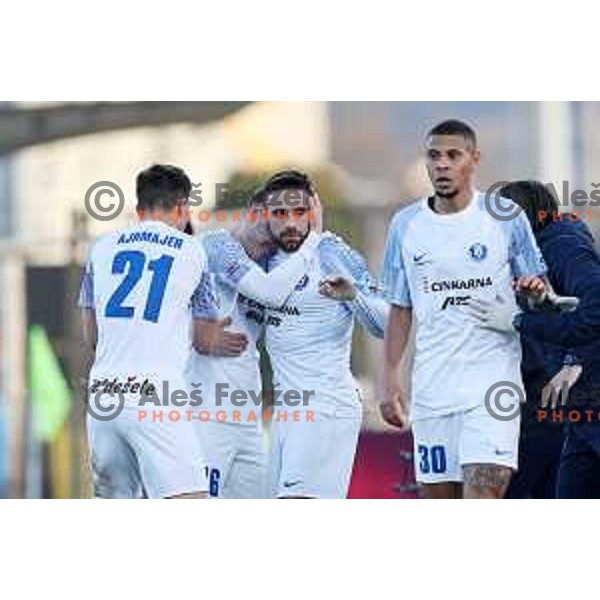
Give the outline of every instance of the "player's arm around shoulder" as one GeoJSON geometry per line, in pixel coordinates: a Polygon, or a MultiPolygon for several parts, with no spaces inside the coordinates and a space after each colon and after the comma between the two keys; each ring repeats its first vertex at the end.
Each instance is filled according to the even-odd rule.
{"type": "Polygon", "coordinates": [[[234,288],[241,294],[267,307],[278,308],[283,305],[294,291],[295,287],[313,265],[316,259],[319,236],[315,232],[311,231],[299,250],[280,264],[271,269],[266,270],[247,255],[246,251],[239,241],[233,240],[237,246],[237,257],[232,251],[229,255],[230,259],[229,266],[225,268],[229,285],[234,288]]]}

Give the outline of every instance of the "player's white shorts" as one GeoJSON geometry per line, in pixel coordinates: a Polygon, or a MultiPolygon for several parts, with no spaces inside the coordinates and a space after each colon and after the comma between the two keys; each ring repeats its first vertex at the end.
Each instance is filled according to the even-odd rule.
{"type": "Polygon", "coordinates": [[[262,424],[250,423],[237,423],[226,421],[221,422],[212,419],[206,422],[196,421],[195,427],[206,455],[209,480],[209,492],[211,497],[229,499],[259,499],[266,497],[266,460],[262,432],[262,424]]]}
{"type": "Polygon", "coordinates": [[[469,464],[489,464],[505,466],[516,471],[518,464],[518,447],[520,423],[520,416],[508,421],[502,421],[495,419],[481,406],[462,412],[422,419],[413,420],[414,457],[416,480],[422,483],[463,482],[462,467],[469,464]]]}
{"type": "Polygon", "coordinates": [[[190,421],[171,422],[167,418],[162,421],[139,420],[138,407],[126,404],[121,413],[112,420],[100,421],[88,415],[87,424],[91,463],[96,498],[164,498],[189,493],[208,492],[208,484],[205,472],[206,465],[198,438],[190,421]]]}
{"type": "Polygon", "coordinates": [[[362,410],[359,404],[355,409],[333,416],[314,412],[314,422],[303,419],[298,422],[272,422],[271,445],[269,459],[269,497],[280,498],[288,496],[315,498],[346,498],[351,476],[362,418],[362,410]]]}

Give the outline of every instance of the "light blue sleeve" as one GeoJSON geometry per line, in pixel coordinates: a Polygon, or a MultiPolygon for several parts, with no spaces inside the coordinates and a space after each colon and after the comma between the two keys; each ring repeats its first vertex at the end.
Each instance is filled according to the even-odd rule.
{"type": "Polygon", "coordinates": [[[208,265],[208,269],[218,277],[222,283],[236,289],[242,278],[252,269],[254,265],[253,261],[249,258],[241,244],[230,235],[227,231],[220,230],[207,233],[202,239],[203,244],[207,257],[208,265]]]}
{"type": "Polygon", "coordinates": [[[342,275],[352,280],[357,289],[357,296],[354,301],[345,304],[353,312],[357,319],[372,335],[383,338],[389,312],[389,304],[385,299],[379,285],[369,272],[366,262],[360,253],[350,247],[340,238],[330,233],[323,235],[319,248],[321,266],[327,275],[342,275]]]}
{"type": "Polygon", "coordinates": [[[547,270],[543,257],[536,241],[528,220],[524,212],[520,212],[518,216],[510,221],[506,222],[509,229],[509,259],[512,275],[516,277],[536,275],[541,276],[545,275],[547,270]]]}
{"type": "Polygon", "coordinates": [[[381,280],[387,299],[391,304],[402,307],[412,307],[412,302],[409,284],[406,273],[402,251],[402,244],[404,233],[409,222],[413,217],[417,208],[413,205],[399,211],[393,218],[388,231],[381,274],[381,280]]]}
{"type": "Polygon", "coordinates": [[[205,271],[202,275],[200,282],[193,295],[191,301],[192,315],[194,319],[216,319],[220,317],[218,297],[210,274],[205,271]]]}

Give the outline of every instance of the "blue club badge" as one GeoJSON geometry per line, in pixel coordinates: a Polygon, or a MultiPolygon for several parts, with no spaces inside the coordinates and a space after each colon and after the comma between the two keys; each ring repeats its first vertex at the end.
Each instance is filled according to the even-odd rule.
{"type": "Polygon", "coordinates": [[[487,247],[483,244],[479,243],[474,243],[468,250],[470,258],[478,262],[482,261],[486,258],[488,251],[487,247]]]}

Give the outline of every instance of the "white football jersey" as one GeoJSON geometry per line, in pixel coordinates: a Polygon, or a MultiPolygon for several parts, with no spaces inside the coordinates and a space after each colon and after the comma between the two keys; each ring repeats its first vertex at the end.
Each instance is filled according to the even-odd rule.
{"type": "Polygon", "coordinates": [[[80,307],[95,309],[98,333],[95,361],[90,378],[136,377],[136,382],[145,377],[160,381],[183,382],[183,375],[191,348],[190,312],[192,298],[201,281],[206,263],[205,253],[198,240],[159,221],[144,221],[130,228],[101,237],[91,249],[82,284],[79,302],[80,307]]]}
{"type": "Polygon", "coordinates": [[[255,266],[242,247],[225,229],[204,234],[202,242],[206,252],[211,289],[215,299],[208,299],[206,291],[194,311],[195,318],[220,319],[231,316],[232,322],[227,331],[244,333],[248,339],[248,347],[239,357],[220,357],[201,355],[194,351],[191,354],[187,378],[190,383],[202,386],[203,407],[214,412],[222,409],[231,421],[233,410],[240,411],[244,423],[251,410],[260,418],[262,407],[262,389],[259,365],[259,354],[256,343],[261,332],[264,317],[263,306],[238,293],[238,285],[241,279],[255,266]],[[237,389],[242,393],[237,406],[231,402],[232,395],[237,389]],[[252,391],[259,400],[253,400],[250,396],[252,391]]]}
{"type": "Polygon", "coordinates": [[[192,384],[202,383],[204,407],[225,411],[230,419],[235,411],[241,413],[243,422],[247,422],[251,412],[260,417],[263,403],[259,356],[256,344],[265,323],[265,307],[282,305],[292,292],[296,284],[316,260],[319,236],[311,234],[293,259],[267,273],[247,255],[241,243],[228,230],[216,230],[203,235],[203,242],[207,257],[211,287],[199,295],[195,303],[194,317],[211,319],[231,317],[232,323],[227,330],[242,332],[248,337],[248,348],[238,357],[214,357],[192,353],[188,378],[192,384]]]}
{"type": "MultiPolygon", "coordinates": [[[[311,266],[282,308],[267,310],[266,344],[273,368],[273,383],[282,405],[280,409],[294,410],[294,406],[284,403],[284,393],[296,391],[295,395],[289,397],[295,403],[297,395],[301,400],[299,408],[332,415],[344,413],[347,409],[356,410],[360,402],[357,386],[350,368],[352,338],[355,316],[375,335],[382,336],[387,315],[387,304],[379,295],[375,284],[362,257],[336,236],[330,233],[324,233],[318,248],[319,260],[311,266]],[[359,291],[357,301],[341,302],[319,294],[319,282],[326,277],[337,274],[351,278],[359,291]],[[305,398],[309,406],[301,404],[305,398]]],[[[269,270],[289,259],[292,255],[281,250],[269,260],[269,270]]]]}
{"type": "MultiPolygon", "coordinates": [[[[426,198],[398,211],[389,227],[382,277],[390,302],[394,305],[413,308],[413,316],[416,326],[416,349],[412,381],[412,416],[418,418],[460,411],[483,404],[487,390],[496,382],[509,381],[521,386],[520,363],[521,355],[519,339],[517,333],[502,333],[481,328],[464,310],[471,298],[496,295],[511,290],[513,277],[545,274],[545,265],[526,217],[523,213],[508,221],[497,220],[486,211],[484,194],[476,192],[469,205],[461,212],[441,215],[433,211],[426,198]]],[[[503,206],[510,201],[502,199],[503,206]]]]}

